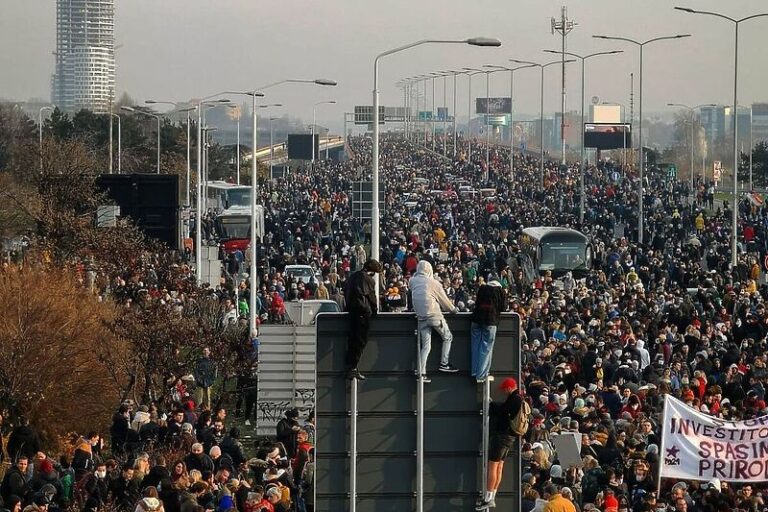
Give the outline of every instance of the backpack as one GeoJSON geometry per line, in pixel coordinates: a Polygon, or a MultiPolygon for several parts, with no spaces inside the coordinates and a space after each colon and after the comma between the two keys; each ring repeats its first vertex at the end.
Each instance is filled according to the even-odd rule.
{"type": "Polygon", "coordinates": [[[510,430],[518,436],[524,436],[527,432],[529,428],[532,409],[531,408],[527,401],[523,400],[519,411],[515,416],[510,419],[510,430]]]}

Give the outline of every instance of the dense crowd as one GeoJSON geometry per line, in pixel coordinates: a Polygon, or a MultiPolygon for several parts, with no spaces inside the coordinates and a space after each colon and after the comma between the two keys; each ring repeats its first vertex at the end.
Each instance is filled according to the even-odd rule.
{"type": "MultiPolygon", "coordinates": [[[[509,170],[508,149],[493,147],[489,166],[484,145],[460,143],[456,158],[446,159],[400,137],[384,137],[380,162],[386,203],[381,218],[382,310],[408,310],[408,283],[421,260],[429,262],[456,310],[472,311],[479,286],[493,280],[503,288],[505,309],[519,313],[523,321],[521,390],[533,409],[532,427],[522,442],[523,512],[553,510],[548,503],[566,501],[585,511],[765,510],[760,485],[728,485],[724,482],[666,482],[657,497],[661,402],[667,392],[703,412],[730,420],[766,414],[768,287],[763,283],[761,264],[768,248],[768,211],[747,199],[740,201],[738,264],[730,266],[730,205],[715,203],[712,184],[699,181],[695,189],[652,170],[645,179],[643,244],[637,243],[637,181],[632,172],[608,160],[587,168],[585,223],[579,224],[578,166],[547,161],[541,177],[536,156],[516,154],[514,173],[509,170]],[[518,241],[523,227],[560,226],[577,228],[591,239],[594,263],[584,280],[543,275],[529,286],[522,278],[518,241]],[[567,431],[582,433],[582,468],[563,466],[550,437],[567,431]],[[458,183],[495,191],[485,197],[458,195],[458,183]]],[[[52,461],[26,440],[11,456],[24,455],[4,479],[2,494],[6,510],[62,508],[77,499],[89,511],[108,503],[123,510],[216,511],[310,510],[313,428],[301,425],[292,411],[279,428],[278,442],[260,447],[256,457],[245,460],[237,429],[228,428],[223,412],[201,409],[181,393],[173,404],[123,405],[116,416],[107,452],[98,433],[82,437],[72,455],[52,461]]],[[[335,300],[343,310],[345,280],[369,258],[370,222],[352,217],[352,182],[365,178],[370,166],[370,138],[350,138],[351,160],[341,163],[327,161],[267,183],[262,188],[267,234],[259,250],[261,269],[258,304],[247,304],[249,279],[236,280],[247,254],[225,270],[221,283],[210,283],[210,298],[225,307],[228,321],[243,320],[255,306],[263,322],[276,321],[284,315],[285,302],[313,298],[335,300]],[[284,275],[285,264],[308,264],[317,267],[319,277],[304,282],[284,275]]],[[[180,260],[167,275],[157,275],[158,262],[149,258],[131,278],[103,284],[93,275],[94,287],[131,301],[149,296],[182,306],[189,298],[184,289],[193,278],[190,267],[180,260]]],[[[24,436],[34,431],[22,425],[13,434],[24,436]]]]}

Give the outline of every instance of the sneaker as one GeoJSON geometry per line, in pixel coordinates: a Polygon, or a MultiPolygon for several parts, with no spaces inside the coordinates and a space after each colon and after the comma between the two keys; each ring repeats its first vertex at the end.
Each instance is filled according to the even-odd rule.
{"type": "Polygon", "coordinates": [[[495,508],[496,506],[495,499],[492,499],[489,503],[489,508],[495,508]]]}
{"type": "Polygon", "coordinates": [[[423,383],[430,383],[432,382],[431,378],[430,378],[425,374],[421,376],[421,378],[423,383]]]}
{"type": "Polygon", "coordinates": [[[485,511],[491,508],[491,502],[486,501],[482,500],[475,508],[475,511],[485,511]]]}
{"type": "Polygon", "coordinates": [[[245,420],[245,425],[248,426],[252,425],[251,424],[250,420],[248,419],[245,420]]]}
{"type": "Polygon", "coordinates": [[[454,373],[458,372],[458,368],[455,367],[449,363],[450,364],[443,365],[442,363],[439,367],[439,371],[441,372],[448,373],[454,373]]]}

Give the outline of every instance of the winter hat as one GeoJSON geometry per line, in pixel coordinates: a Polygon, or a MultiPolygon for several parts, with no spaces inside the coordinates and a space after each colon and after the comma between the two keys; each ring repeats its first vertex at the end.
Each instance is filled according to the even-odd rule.
{"type": "Polygon", "coordinates": [[[41,473],[45,474],[49,474],[53,472],[54,470],[52,463],[48,459],[44,459],[39,465],[39,469],[41,473]]]}
{"type": "Polygon", "coordinates": [[[550,469],[550,474],[551,478],[562,478],[563,476],[563,471],[561,466],[559,465],[552,465],[550,469]]]}

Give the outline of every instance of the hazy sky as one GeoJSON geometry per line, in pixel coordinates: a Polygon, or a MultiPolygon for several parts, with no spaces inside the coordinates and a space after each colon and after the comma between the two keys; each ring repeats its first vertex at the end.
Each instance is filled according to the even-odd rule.
{"type": "MultiPolygon", "coordinates": [[[[292,85],[272,90],[265,100],[284,103],[288,114],[310,120],[313,102],[335,98],[340,104],[319,107],[317,121],[339,125],[343,114],[358,104],[371,104],[373,58],[377,53],[423,38],[457,39],[480,35],[500,38],[503,48],[487,49],[457,45],[425,46],[385,58],[380,67],[382,105],[401,105],[403,96],[393,84],[401,78],[433,71],[491,64],[508,65],[508,58],[544,61],[543,49],[558,49],[561,38],[550,33],[550,16],[559,16],[561,0],[116,0],[116,26],[118,95],[127,92],[136,99],[183,100],[231,89],[254,88],[280,79],[328,77],[340,83],[334,88],[292,85]]],[[[645,48],[644,110],[663,111],[667,102],[698,103],[730,103],[732,99],[733,26],[721,20],[673,11],[674,4],[721,11],[735,17],[768,11],[765,0],[633,0],[581,0],[568,2],[569,15],[579,24],[568,38],[569,51],[580,53],[623,48],[624,54],[594,59],[587,64],[587,98],[629,104],[630,72],[638,73],[638,49],[633,45],[593,39],[592,34],[620,35],[638,40],[679,33],[693,34],[690,39],[656,43],[645,48]]],[[[55,40],[55,0],[0,0],[0,97],[23,100],[32,97],[49,98],[55,40]]],[[[741,26],[740,103],[768,100],[764,49],[768,46],[768,18],[760,18],[741,26]]],[[[538,112],[538,70],[516,72],[516,112],[538,112]]],[[[556,65],[546,70],[545,111],[559,110],[560,71],[556,65]]],[[[568,108],[578,109],[580,101],[580,67],[573,63],[568,76],[568,108]]],[[[508,73],[492,75],[491,96],[508,95],[508,73]]],[[[459,116],[466,115],[466,78],[459,78],[459,116]]],[[[473,79],[473,93],[485,93],[484,79],[473,79]]],[[[438,106],[442,101],[442,83],[438,87],[438,106]]]]}

